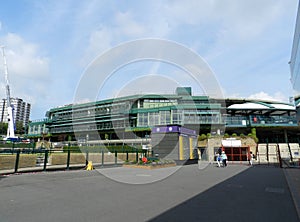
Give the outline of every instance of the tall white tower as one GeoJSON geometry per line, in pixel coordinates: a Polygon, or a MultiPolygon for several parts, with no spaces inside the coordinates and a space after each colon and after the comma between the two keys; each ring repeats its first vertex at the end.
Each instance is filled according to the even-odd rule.
{"type": "Polygon", "coordinates": [[[13,107],[11,103],[10,90],[8,76],[8,71],[6,59],[4,48],[4,46],[1,46],[3,59],[4,72],[5,76],[6,85],[7,109],[7,116],[8,124],[7,135],[7,139],[10,138],[15,138],[15,132],[14,134],[15,127],[13,111],[13,107]]]}

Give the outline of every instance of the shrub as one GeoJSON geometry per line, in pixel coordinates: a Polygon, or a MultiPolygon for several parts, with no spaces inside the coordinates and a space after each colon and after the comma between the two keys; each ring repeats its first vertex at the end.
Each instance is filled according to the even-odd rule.
{"type": "Polygon", "coordinates": [[[251,131],[252,135],[255,136],[256,136],[256,128],[252,128],[251,131]]]}
{"type": "Polygon", "coordinates": [[[207,136],[205,134],[201,134],[198,138],[198,141],[201,141],[207,139],[207,136]]]}

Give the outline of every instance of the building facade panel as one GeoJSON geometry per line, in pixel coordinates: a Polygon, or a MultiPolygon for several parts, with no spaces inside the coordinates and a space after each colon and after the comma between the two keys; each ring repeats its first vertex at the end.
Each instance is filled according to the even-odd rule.
{"type": "Polygon", "coordinates": [[[293,42],[292,47],[291,59],[290,61],[291,79],[292,85],[294,89],[296,92],[296,96],[299,96],[300,94],[300,47],[300,42],[299,44],[300,38],[300,10],[299,12],[300,3],[298,6],[298,11],[296,20],[296,24],[295,29],[293,42]]]}

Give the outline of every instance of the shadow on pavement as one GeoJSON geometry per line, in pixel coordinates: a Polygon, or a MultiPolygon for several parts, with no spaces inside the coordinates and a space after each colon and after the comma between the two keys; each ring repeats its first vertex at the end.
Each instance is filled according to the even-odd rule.
{"type": "Polygon", "coordinates": [[[262,221],[281,221],[298,222],[299,220],[297,212],[293,202],[292,197],[283,172],[282,168],[277,168],[262,166],[257,166],[248,169],[237,175],[221,183],[167,211],[151,219],[150,222],[161,221],[218,221],[241,221],[245,222],[262,221]]]}

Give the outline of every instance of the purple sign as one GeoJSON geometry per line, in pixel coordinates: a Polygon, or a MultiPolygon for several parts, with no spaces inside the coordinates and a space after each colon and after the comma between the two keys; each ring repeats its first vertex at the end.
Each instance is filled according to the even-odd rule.
{"type": "Polygon", "coordinates": [[[152,129],[152,133],[174,133],[185,134],[189,135],[196,136],[196,131],[191,129],[185,128],[181,126],[175,125],[172,125],[168,126],[161,126],[153,127],[152,129]]]}

